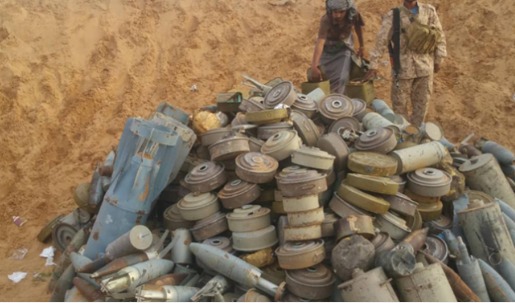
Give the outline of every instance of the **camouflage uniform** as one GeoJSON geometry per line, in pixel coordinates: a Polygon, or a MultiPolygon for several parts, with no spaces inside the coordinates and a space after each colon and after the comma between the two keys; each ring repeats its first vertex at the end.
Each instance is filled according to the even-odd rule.
{"type": "MultiPolygon", "coordinates": [[[[403,28],[411,22],[409,17],[416,17],[422,24],[431,25],[441,30],[441,25],[435,9],[432,5],[426,4],[418,3],[418,14],[414,15],[405,9],[401,9],[400,62],[401,67],[398,77],[398,87],[394,81],[392,81],[391,97],[393,108],[395,112],[404,116],[414,125],[420,126],[424,120],[427,112],[429,100],[433,89],[433,74],[434,64],[441,64],[442,60],[447,55],[445,37],[442,30],[442,38],[438,44],[434,53],[426,54],[421,54],[413,52],[407,48],[406,36],[403,32],[403,28]],[[407,108],[408,104],[408,100],[411,100],[412,108],[412,115],[408,116],[407,108]]],[[[390,10],[383,18],[381,27],[376,40],[376,45],[373,51],[370,52],[370,69],[377,69],[381,58],[392,38],[393,28],[393,10],[390,10]]]]}

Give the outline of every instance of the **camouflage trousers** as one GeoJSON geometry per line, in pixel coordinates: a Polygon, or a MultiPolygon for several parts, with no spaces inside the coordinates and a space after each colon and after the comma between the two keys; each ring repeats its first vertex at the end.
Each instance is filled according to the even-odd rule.
{"type": "Polygon", "coordinates": [[[405,117],[409,122],[418,127],[423,123],[428,110],[429,101],[433,90],[433,75],[432,75],[410,79],[398,79],[398,87],[396,86],[395,81],[392,81],[391,96],[393,111],[405,117]],[[408,115],[408,108],[411,104],[411,115],[408,115]]]}

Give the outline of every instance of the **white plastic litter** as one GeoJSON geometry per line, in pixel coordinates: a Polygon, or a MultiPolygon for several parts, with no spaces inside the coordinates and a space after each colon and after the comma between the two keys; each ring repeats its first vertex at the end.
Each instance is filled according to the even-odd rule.
{"type": "Polygon", "coordinates": [[[49,266],[56,265],[53,261],[53,260],[55,249],[53,246],[51,246],[44,249],[43,250],[40,254],[40,256],[46,258],[45,266],[49,266]]]}
{"type": "Polygon", "coordinates": [[[13,272],[12,274],[8,275],[8,278],[15,283],[17,283],[24,279],[26,277],[27,273],[25,272],[13,272]]]}

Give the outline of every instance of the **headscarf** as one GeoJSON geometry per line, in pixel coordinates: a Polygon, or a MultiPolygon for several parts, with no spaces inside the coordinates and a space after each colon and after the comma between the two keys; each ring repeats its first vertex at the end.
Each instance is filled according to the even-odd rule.
{"type": "Polygon", "coordinates": [[[327,16],[331,19],[331,10],[347,10],[347,19],[352,20],[357,13],[357,10],[353,0],[326,0],[326,12],[327,16]]]}
{"type": "Polygon", "coordinates": [[[328,11],[333,10],[347,10],[352,7],[354,6],[353,0],[327,0],[326,3],[326,7],[328,11]]]}

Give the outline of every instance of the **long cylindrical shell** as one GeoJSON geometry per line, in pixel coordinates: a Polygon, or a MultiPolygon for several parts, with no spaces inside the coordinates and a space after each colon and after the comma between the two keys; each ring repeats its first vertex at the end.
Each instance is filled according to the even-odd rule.
{"type": "Polygon", "coordinates": [[[468,160],[459,167],[460,172],[464,174],[466,178],[466,184],[472,189],[482,191],[494,197],[496,197],[509,204],[510,206],[515,208],[515,194],[494,157],[490,154],[484,154],[468,160]]]}
{"type": "Polygon", "coordinates": [[[388,278],[381,267],[377,267],[365,273],[358,269],[353,275],[353,279],[338,285],[338,289],[340,290],[343,300],[349,302],[400,302],[388,278]]]}
{"type": "Polygon", "coordinates": [[[452,302],[456,302],[457,300],[441,266],[438,264],[432,264],[428,266],[416,269],[415,272],[408,276],[404,277],[398,277],[395,281],[400,297],[403,301],[414,302],[412,301],[452,302]]]}
{"type": "Polygon", "coordinates": [[[499,207],[496,203],[485,204],[481,201],[475,200],[470,202],[468,208],[458,213],[459,222],[462,227],[469,245],[471,254],[478,258],[490,263],[494,267],[499,260],[505,258],[515,264],[515,248],[499,207]]]}
{"type": "Polygon", "coordinates": [[[397,159],[399,163],[397,174],[400,174],[413,171],[420,168],[429,167],[439,163],[448,155],[448,151],[439,141],[435,141],[426,143],[394,151],[390,154],[397,159]]]}

